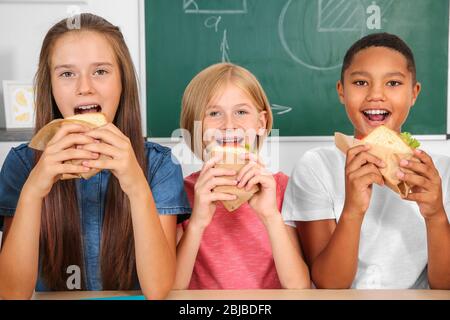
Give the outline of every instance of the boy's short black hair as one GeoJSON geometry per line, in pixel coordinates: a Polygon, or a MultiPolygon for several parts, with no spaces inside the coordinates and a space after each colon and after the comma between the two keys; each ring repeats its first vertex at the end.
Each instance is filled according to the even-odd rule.
{"type": "Polygon", "coordinates": [[[375,33],[366,36],[355,42],[348,50],[345,55],[341,71],[341,81],[343,84],[344,78],[344,73],[349,67],[352,62],[354,56],[360,51],[367,48],[372,47],[384,47],[392,49],[402,54],[405,58],[407,62],[407,66],[408,70],[412,73],[413,83],[417,82],[416,81],[416,67],[413,53],[409,46],[405,43],[402,39],[395,35],[387,33],[375,33]]]}

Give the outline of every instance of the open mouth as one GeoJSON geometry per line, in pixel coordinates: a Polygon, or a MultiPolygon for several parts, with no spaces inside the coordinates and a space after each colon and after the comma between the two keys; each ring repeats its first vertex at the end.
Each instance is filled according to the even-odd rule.
{"type": "Polygon", "coordinates": [[[222,138],[216,139],[217,144],[221,146],[232,146],[234,147],[243,146],[244,137],[224,137],[222,138]]]}
{"type": "Polygon", "coordinates": [[[75,107],[74,112],[75,115],[79,114],[90,113],[101,112],[102,109],[100,105],[96,104],[91,104],[89,105],[82,105],[75,107]]]}
{"type": "Polygon", "coordinates": [[[384,109],[368,109],[361,112],[363,113],[363,114],[368,121],[376,124],[377,123],[382,123],[386,121],[387,119],[391,114],[392,113],[384,109]]]}

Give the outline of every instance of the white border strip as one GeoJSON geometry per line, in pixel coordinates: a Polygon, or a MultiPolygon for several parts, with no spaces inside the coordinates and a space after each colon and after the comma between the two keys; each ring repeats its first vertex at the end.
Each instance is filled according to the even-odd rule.
{"type": "MultiPolygon", "coordinates": [[[[305,136],[301,137],[289,136],[282,136],[278,137],[268,137],[266,142],[271,142],[274,140],[281,142],[327,142],[334,141],[334,136],[305,136]]],[[[158,137],[160,138],[152,137],[147,137],[147,140],[158,143],[162,144],[167,143],[178,143],[182,141],[182,138],[172,137],[174,138],[166,137],[158,137]]],[[[414,135],[415,138],[420,141],[446,141],[446,135],[414,135]]]]}

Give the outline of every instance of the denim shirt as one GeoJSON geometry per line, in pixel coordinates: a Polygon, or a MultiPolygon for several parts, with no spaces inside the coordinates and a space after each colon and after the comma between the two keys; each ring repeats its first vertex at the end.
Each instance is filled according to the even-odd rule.
{"type": "MultiPolygon", "coordinates": [[[[76,179],[76,184],[78,207],[80,211],[80,223],[83,237],[86,286],[87,290],[102,290],[100,267],[100,250],[105,201],[109,178],[111,174],[109,170],[103,170],[88,180],[76,179]]],[[[159,215],[175,214],[179,223],[188,217],[191,211],[184,188],[181,166],[172,155],[169,148],[150,142],[145,142],[145,151],[147,158],[147,178],[159,215]]],[[[10,217],[14,215],[21,190],[33,167],[34,161],[34,151],[25,144],[11,149],[6,158],[0,173],[0,230],[2,229],[4,216],[10,217]]],[[[36,291],[48,291],[40,275],[36,287],[36,291]]],[[[138,283],[134,289],[139,289],[138,283]]]]}

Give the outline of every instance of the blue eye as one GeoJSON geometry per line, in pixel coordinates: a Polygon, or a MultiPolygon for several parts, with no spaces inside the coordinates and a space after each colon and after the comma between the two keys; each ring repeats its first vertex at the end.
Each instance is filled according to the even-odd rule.
{"type": "Polygon", "coordinates": [[[364,80],[356,80],[358,81],[354,81],[353,84],[355,84],[357,86],[367,86],[368,84],[368,82],[364,80]]]}
{"type": "Polygon", "coordinates": [[[215,117],[219,115],[219,112],[217,111],[212,111],[207,114],[211,117],[215,117]]]}
{"type": "Polygon", "coordinates": [[[244,115],[248,114],[248,112],[244,110],[241,110],[237,111],[237,114],[240,115],[244,115]]]}
{"type": "Polygon", "coordinates": [[[389,86],[393,87],[401,85],[402,83],[398,81],[392,80],[388,82],[387,81],[387,86],[389,86]]]}
{"type": "Polygon", "coordinates": [[[62,73],[61,72],[60,77],[63,77],[68,78],[73,76],[75,74],[69,71],[67,71],[62,73]]]}

